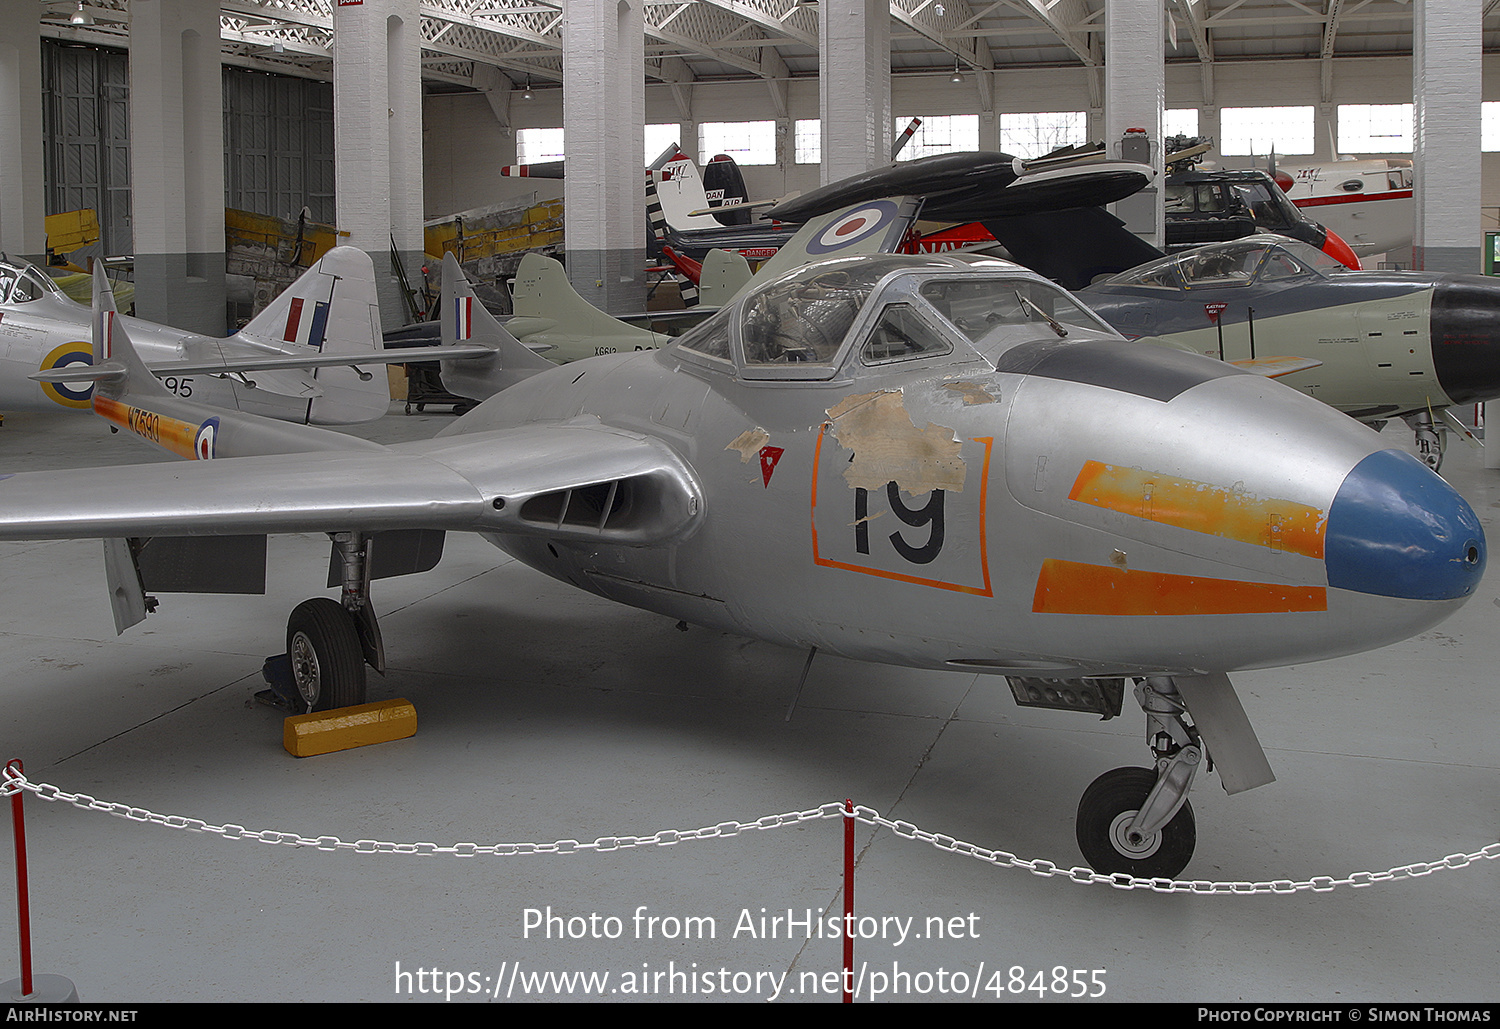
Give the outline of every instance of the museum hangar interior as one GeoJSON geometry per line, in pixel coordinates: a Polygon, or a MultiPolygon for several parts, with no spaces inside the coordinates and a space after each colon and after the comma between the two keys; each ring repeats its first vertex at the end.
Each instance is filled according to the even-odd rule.
{"type": "MultiPolygon", "coordinates": [[[[1495,1001],[1500,812],[1497,591],[1476,575],[1466,605],[1406,639],[1329,660],[1247,661],[1231,678],[1275,779],[1230,796],[1215,762],[1192,782],[1197,842],[1185,871],[1130,890],[1088,876],[1076,838],[1078,797],[1106,769],[1152,763],[1134,697],[1116,719],[1019,704],[1002,670],[868,662],[617,602],[541,573],[472,532],[450,532],[436,568],[375,583],[385,673],[369,675],[368,700],[409,700],[422,726],[408,739],[297,759],[282,746],[284,711],[262,702],[264,660],[287,645],[287,611],[324,588],[330,540],[321,530],[271,535],[262,596],[168,594],[144,621],[118,633],[97,538],[28,540],[1,543],[6,754],[54,802],[26,793],[30,950],[36,972],[67,976],[85,1003],[452,1000],[839,1000],[847,797],[870,816],[854,822],[857,999],[1448,1004],[1495,1001]]],[[[644,308],[663,278],[648,250],[644,171],[673,145],[699,165],[732,154],[750,201],[776,201],[892,162],[976,150],[1036,161],[1060,147],[1103,143],[1101,160],[1141,159],[1159,176],[1177,138],[1212,142],[1199,168],[1293,172],[1355,158],[1409,163],[1409,233],[1395,246],[1359,254],[1366,270],[1479,274],[1500,224],[1500,92],[1483,78],[1500,49],[1495,0],[619,0],[27,0],[0,5],[0,251],[55,269],[102,257],[139,318],[216,338],[229,334],[288,281],[289,255],[319,235],[369,254],[379,329],[395,330],[429,315],[444,250],[458,248],[477,295],[504,303],[519,255],[489,241],[565,257],[573,290],[617,315],[644,308]],[[558,162],[567,177],[501,175],[501,168],[558,162]]],[[[178,458],[73,407],[0,411],[3,475],[160,465],[178,458]]],[[[1459,440],[1484,407],[1461,393],[1440,473],[1485,530],[1500,500],[1500,454],[1459,440]]],[[[796,523],[753,532],[768,544],[753,591],[794,608],[808,521],[806,482],[796,523]]],[[[446,404],[409,408],[399,391],[382,417],[336,430],[399,451],[462,422],[446,404]]],[[[1167,249],[1172,191],[1158,179],[1116,211],[1145,242],[1167,249]]],[[[1273,431],[1275,463],[1310,468],[1333,445],[1295,420],[1273,431]]],[[[728,455],[744,484],[768,493],[781,451],[756,439],[728,455]]],[[[1419,453],[1409,421],[1392,416],[1369,448],[1419,453]]],[[[1063,405],[1046,431],[1083,433],[1099,413],[1063,405]]],[[[20,355],[19,303],[0,310],[6,357],[20,355]]],[[[915,584],[908,617],[927,626],[943,604],[915,584]]],[[[317,489],[316,464],[267,490],[317,489]]],[[[17,938],[17,908],[0,903],[0,937],[17,938]]],[[[930,526],[894,499],[885,522],[930,526]]],[[[844,568],[848,597],[875,588],[844,568]]],[[[79,504],[110,507],[113,486],[79,504]]]]}

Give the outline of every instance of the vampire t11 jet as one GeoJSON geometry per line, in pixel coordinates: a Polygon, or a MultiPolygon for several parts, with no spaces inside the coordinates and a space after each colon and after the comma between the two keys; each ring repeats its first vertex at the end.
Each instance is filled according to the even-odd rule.
{"type": "MultiPolygon", "coordinates": [[[[389,406],[389,383],[364,367],[415,359],[420,354],[380,349],[381,332],[373,266],[367,254],[349,246],[330,250],[239,332],[228,338],[215,338],[119,315],[143,361],[170,392],[185,399],[294,422],[334,425],[364,422],[385,414],[389,406]]],[[[0,369],[0,411],[90,410],[94,388],[90,310],[66,297],[44,272],[32,265],[0,259],[0,369]]]]}
{"type": "MultiPolygon", "coordinates": [[[[385,445],[206,407],[170,394],[138,363],[99,286],[97,412],[117,425],[197,459],[193,463],[13,474],[0,479],[0,539],[104,538],[113,602],[143,618],[151,550],[198,555],[202,581],[230,564],[201,554],[257,553],[266,533],[325,532],[331,537],[341,599],[313,598],[291,612],[285,644],[303,702],[319,709],[363,700],[366,664],[384,667],[371,579],[430,568],[445,532],[474,532],[539,571],[607,598],[732,634],[860,660],[1006,676],[1017,703],[1115,717],[1131,689],[1146,714],[1150,766],[1106,771],[1083,794],[1076,830],[1085,857],[1100,872],[1173,877],[1188,863],[1197,837],[1187,789],[1210,761],[1231,794],[1272,781],[1269,764],[1228,679],[1235,670],[1301,663],[1388,645],[1437,624],[1471,597],[1486,565],[1483,530],[1466,502],[1430,470],[1356,422],[1278,383],[1204,356],[1128,342],[1051,282],[1004,262],[970,256],[840,256],[840,233],[809,225],[825,259],[759,282],[669,346],[554,365],[523,347],[473,300],[454,262],[445,271],[445,310],[473,312],[465,335],[493,346],[492,357],[451,365],[451,387],[489,398],[426,442],[385,445]]],[[[444,319],[449,344],[465,322],[444,319]]]]}
{"type": "Polygon", "coordinates": [[[1311,246],[1269,234],[1206,246],[1140,266],[1077,292],[1080,298],[1126,336],[1155,336],[1184,349],[1234,362],[1276,356],[1308,359],[1312,367],[1285,375],[1281,381],[1362,421],[1379,425],[1393,418],[1405,419],[1415,432],[1419,453],[1435,469],[1443,458],[1439,421],[1465,438],[1469,434],[1447,408],[1500,398],[1500,284],[1482,275],[1351,271],[1311,246]]]}

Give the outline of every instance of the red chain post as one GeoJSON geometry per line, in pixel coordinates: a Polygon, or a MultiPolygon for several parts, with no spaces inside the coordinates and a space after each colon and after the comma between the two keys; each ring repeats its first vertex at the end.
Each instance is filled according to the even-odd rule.
{"type": "Polygon", "coordinates": [[[844,883],[844,925],[843,954],[844,974],[843,1003],[852,1003],[854,946],[852,930],[854,922],[854,862],[855,848],[853,806],[852,799],[846,799],[844,845],[845,856],[844,883]]]}
{"type": "MultiPolygon", "coordinates": [[[[30,996],[34,992],[32,972],[29,912],[29,896],[22,801],[23,793],[18,788],[11,796],[17,890],[17,919],[20,951],[22,996],[30,996]]],[[[19,777],[23,774],[22,762],[18,759],[13,759],[5,765],[6,778],[19,777]]]]}

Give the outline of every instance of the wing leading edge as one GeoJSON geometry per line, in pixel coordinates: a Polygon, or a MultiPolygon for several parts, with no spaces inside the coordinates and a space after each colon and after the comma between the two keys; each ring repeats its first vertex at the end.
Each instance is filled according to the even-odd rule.
{"type": "Polygon", "coordinates": [[[377,531],[406,528],[522,534],[646,545],[689,532],[703,510],[699,488],[688,468],[666,447],[644,436],[586,423],[529,426],[456,436],[437,441],[358,451],[281,454],[204,461],[16,474],[0,478],[0,540],[263,534],[292,532],[377,531]]]}

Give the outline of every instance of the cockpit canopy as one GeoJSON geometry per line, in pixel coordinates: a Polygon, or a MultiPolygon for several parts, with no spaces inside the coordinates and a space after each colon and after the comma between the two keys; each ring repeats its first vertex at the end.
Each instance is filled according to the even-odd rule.
{"type": "Polygon", "coordinates": [[[803,266],[748,293],[681,337],[677,345],[684,353],[730,363],[739,378],[751,380],[819,380],[832,378],[846,365],[876,366],[950,353],[965,343],[981,355],[1042,336],[1065,335],[1073,328],[1114,336],[1115,332],[1056,285],[1005,261],[970,255],[881,255],[838,259],[803,266]]]}
{"type": "Polygon", "coordinates": [[[4,259],[0,263],[0,304],[19,304],[38,299],[46,295],[62,296],[61,291],[48,275],[33,265],[4,259]]]}
{"type": "Polygon", "coordinates": [[[1311,245],[1280,236],[1256,235],[1225,243],[1209,245],[1142,265],[1108,279],[1100,285],[1141,286],[1177,290],[1246,286],[1254,282],[1265,284],[1305,279],[1318,279],[1348,271],[1346,266],[1311,245]]]}

